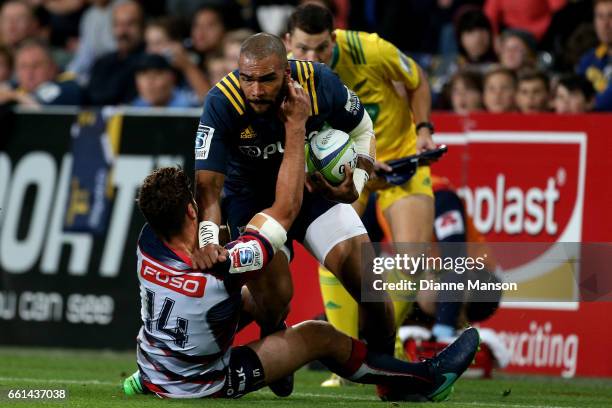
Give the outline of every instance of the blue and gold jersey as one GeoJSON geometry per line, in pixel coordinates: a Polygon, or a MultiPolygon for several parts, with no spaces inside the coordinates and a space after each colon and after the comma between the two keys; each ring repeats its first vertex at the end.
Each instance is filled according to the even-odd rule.
{"type": "Polygon", "coordinates": [[[577,70],[579,74],[585,76],[592,84],[596,92],[595,106],[595,110],[602,111],[612,111],[612,58],[610,58],[609,49],[607,45],[603,44],[598,47],[591,50],[584,55],[581,59],[577,70]]]}
{"type": "MultiPolygon", "coordinates": [[[[216,171],[226,175],[225,189],[241,190],[246,187],[255,188],[266,194],[274,192],[276,178],[282,159],[284,139],[284,125],[274,110],[263,114],[257,114],[250,107],[240,87],[238,69],[226,76],[208,93],[196,135],[195,146],[195,169],[216,171]]],[[[319,130],[326,124],[349,133],[360,123],[364,114],[364,109],[356,95],[346,87],[331,70],[322,64],[293,60],[289,61],[292,78],[301,84],[311,99],[311,114],[306,124],[306,136],[319,130]]]]}

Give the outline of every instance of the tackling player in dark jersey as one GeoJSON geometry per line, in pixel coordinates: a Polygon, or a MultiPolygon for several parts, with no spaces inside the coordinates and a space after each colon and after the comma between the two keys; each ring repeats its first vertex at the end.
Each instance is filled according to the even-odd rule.
{"type": "MultiPolygon", "coordinates": [[[[335,274],[356,300],[360,299],[362,283],[374,276],[362,276],[362,245],[369,242],[365,228],[350,203],[357,199],[373,167],[375,151],[372,123],[356,95],[344,86],[337,77],[323,64],[300,61],[287,61],[284,45],[279,38],[268,34],[256,34],[245,41],[241,48],[239,70],[229,73],[208,94],[196,137],[195,151],[196,197],[200,210],[200,249],[192,258],[196,266],[204,268],[212,266],[221,249],[218,245],[218,230],[223,211],[234,238],[253,215],[273,202],[275,195],[274,186],[283,151],[283,138],[287,131],[279,107],[287,91],[286,73],[304,88],[311,102],[310,115],[303,129],[306,135],[312,135],[326,125],[345,131],[354,140],[359,162],[353,173],[347,165],[345,179],[339,186],[332,186],[319,174],[308,180],[301,211],[288,233],[290,245],[276,255],[261,278],[248,284],[255,301],[268,319],[262,328],[262,335],[277,330],[286,315],[293,290],[288,267],[292,240],[298,240],[324,265],[335,274]]],[[[387,300],[381,303],[365,303],[361,305],[364,317],[363,333],[371,348],[393,354],[394,335],[392,304],[387,300]]]]}

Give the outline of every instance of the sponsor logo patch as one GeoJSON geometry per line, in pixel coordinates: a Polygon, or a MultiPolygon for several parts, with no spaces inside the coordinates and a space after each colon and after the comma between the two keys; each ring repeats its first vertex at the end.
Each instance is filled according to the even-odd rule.
{"type": "Polygon", "coordinates": [[[232,247],[229,250],[231,262],[230,273],[241,273],[259,270],[259,269],[263,268],[264,256],[264,250],[256,240],[249,240],[247,241],[239,241],[232,247]]]}
{"type": "Polygon", "coordinates": [[[143,279],[149,282],[189,297],[203,297],[207,278],[203,276],[196,276],[184,273],[174,273],[143,259],[141,263],[140,275],[143,279]]]}
{"type": "Polygon", "coordinates": [[[248,126],[248,127],[242,130],[240,134],[240,139],[252,139],[256,137],[256,133],[251,126],[248,126]]]}
{"type": "Polygon", "coordinates": [[[462,216],[458,210],[452,210],[446,212],[435,219],[434,224],[437,240],[443,240],[453,235],[463,234],[465,232],[465,228],[462,216]]]}
{"type": "Polygon", "coordinates": [[[361,108],[361,103],[357,95],[351,90],[345,86],[345,88],[347,91],[347,101],[344,107],[346,111],[354,115],[358,114],[361,108]]]}
{"type": "Polygon", "coordinates": [[[204,160],[208,158],[208,156],[212,139],[215,129],[211,127],[202,125],[200,122],[197,132],[196,136],[195,149],[195,160],[204,160]]]}

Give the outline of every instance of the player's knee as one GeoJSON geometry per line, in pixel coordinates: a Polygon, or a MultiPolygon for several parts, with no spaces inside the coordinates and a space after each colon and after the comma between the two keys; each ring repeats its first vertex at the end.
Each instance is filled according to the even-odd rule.
{"type": "Polygon", "coordinates": [[[338,333],[336,329],[329,323],[325,321],[315,320],[311,320],[300,323],[299,330],[304,336],[308,344],[315,347],[320,350],[327,350],[333,345],[338,333]]]}

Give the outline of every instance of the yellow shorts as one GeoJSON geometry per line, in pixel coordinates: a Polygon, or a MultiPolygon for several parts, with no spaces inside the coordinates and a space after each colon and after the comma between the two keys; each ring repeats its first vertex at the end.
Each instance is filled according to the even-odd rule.
{"type": "MultiPolygon", "coordinates": [[[[380,210],[384,211],[388,208],[395,202],[400,199],[411,195],[420,194],[428,196],[433,198],[433,194],[430,167],[426,166],[418,167],[418,168],[413,177],[403,185],[395,186],[382,190],[376,192],[378,205],[380,210]]],[[[358,201],[365,206],[368,200],[370,192],[365,188],[358,201]]]]}

